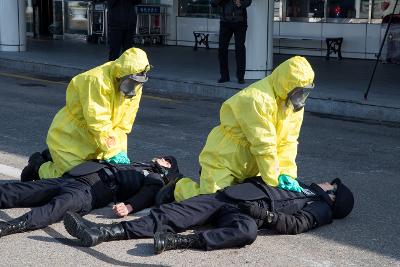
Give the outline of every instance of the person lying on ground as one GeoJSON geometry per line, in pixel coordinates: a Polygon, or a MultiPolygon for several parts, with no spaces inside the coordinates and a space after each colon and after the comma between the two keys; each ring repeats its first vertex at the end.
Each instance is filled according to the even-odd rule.
{"type": "Polygon", "coordinates": [[[42,228],[62,220],[67,211],[73,211],[83,215],[89,213],[91,210],[104,207],[114,200],[113,210],[117,216],[123,217],[133,212],[137,212],[153,205],[155,196],[162,186],[178,176],[180,176],[177,161],[172,155],[156,159],[149,163],[115,164],[104,162],[86,162],[75,167],[62,177],[58,178],[27,182],[11,182],[0,185],[0,209],[5,209],[27,207],[32,207],[31,211],[17,218],[7,222],[0,222],[0,237],[16,233],[24,232],[42,228]]]}
{"type": "Polygon", "coordinates": [[[154,237],[154,250],[157,255],[165,250],[195,248],[205,250],[212,250],[244,246],[252,243],[257,238],[257,230],[261,228],[273,229],[282,234],[299,234],[332,222],[334,218],[340,219],[345,217],[353,210],[354,200],[352,192],[338,178],[330,182],[307,185],[300,183],[302,187],[302,192],[289,191],[264,184],[261,177],[247,178],[244,183],[231,186],[212,194],[201,195],[179,202],[164,204],[157,208],[151,210],[149,215],[130,221],[111,224],[96,224],[85,219],[73,212],[68,212],[64,219],[64,225],[69,234],[77,238],[82,246],[91,247],[103,242],[150,237],[154,237]],[[176,234],[200,225],[212,225],[211,229],[206,230],[187,235],[176,234]]]}

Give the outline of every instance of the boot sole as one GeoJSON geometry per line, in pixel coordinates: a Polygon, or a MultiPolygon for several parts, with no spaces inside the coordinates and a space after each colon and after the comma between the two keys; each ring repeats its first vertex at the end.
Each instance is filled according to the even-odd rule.
{"type": "Polygon", "coordinates": [[[79,220],[74,213],[67,212],[64,219],[64,226],[67,231],[70,235],[79,239],[82,246],[86,247],[90,247],[94,246],[95,242],[92,238],[88,232],[91,229],[87,229],[86,225],[79,220]]]}
{"type": "Polygon", "coordinates": [[[162,235],[162,233],[158,232],[156,232],[154,236],[154,254],[156,254],[157,255],[162,253],[163,251],[164,253],[164,247],[161,241],[160,240],[160,235],[162,235]]]}

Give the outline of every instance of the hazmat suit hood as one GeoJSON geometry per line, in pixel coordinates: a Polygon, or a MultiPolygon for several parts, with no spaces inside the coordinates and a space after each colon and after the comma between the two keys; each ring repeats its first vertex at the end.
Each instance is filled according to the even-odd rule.
{"type": "Polygon", "coordinates": [[[149,70],[149,62],[146,53],[142,50],[138,48],[130,48],[123,53],[119,58],[111,62],[112,66],[111,67],[111,75],[114,79],[123,77],[130,74],[137,74],[149,70]]]}
{"type": "Polygon", "coordinates": [[[295,56],[287,60],[278,66],[272,73],[268,78],[269,81],[273,88],[276,97],[278,97],[283,100],[286,100],[288,93],[297,87],[303,87],[312,83],[313,83],[315,74],[311,66],[307,60],[303,57],[299,56],[295,56]]]}

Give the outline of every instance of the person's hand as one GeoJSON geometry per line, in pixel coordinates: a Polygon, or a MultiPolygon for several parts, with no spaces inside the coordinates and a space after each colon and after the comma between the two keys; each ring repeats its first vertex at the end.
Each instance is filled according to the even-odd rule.
{"type": "Polygon", "coordinates": [[[237,7],[241,7],[241,4],[240,0],[235,0],[235,3],[237,7]]]}
{"type": "Polygon", "coordinates": [[[283,174],[281,174],[278,178],[278,182],[279,182],[278,186],[280,189],[289,190],[287,191],[301,192],[303,188],[299,185],[298,181],[297,181],[293,178],[287,175],[283,174]]]}
{"type": "Polygon", "coordinates": [[[249,201],[244,201],[246,202],[241,202],[238,204],[238,208],[239,208],[241,212],[246,214],[253,218],[256,222],[257,226],[260,227],[265,224],[270,225],[275,223],[276,221],[276,217],[274,213],[269,211],[267,208],[263,208],[257,205],[257,203],[249,201]]]}
{"type": "Polygon", "coordinates": [[[116,144],[116,142],[115,137],[111,136],[106,139],[106,144],[108,148],[114,147],[116,144]]]}
{"type": "Polygon", "coordinates": [[[120,217],[124,217],[126,216],[134,210],[130,204],[125,205],[124,203],[119,203],[115,205],[114,204],[112,208],[115,214],[120,217]]]}
{"type": "Polygon", "coordinates": [[[240,202],[238,205],[238,207],[241,211],[242,212],[250,216],[255,219],[264,219],[268,213],[269,211],[260,207],[255,203],[253,202],[246,201],[244,202],[240,202]]]}

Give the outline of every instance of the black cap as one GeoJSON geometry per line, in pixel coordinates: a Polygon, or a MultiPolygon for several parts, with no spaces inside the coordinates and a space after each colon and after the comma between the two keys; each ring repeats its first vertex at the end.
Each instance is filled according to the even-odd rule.
{"type": "Polygon", "coordinates": [[[343,184],[341,180],[338,177],[331,182],[331,184],[335,184],[337,185],[336,196],[332,209],[333,215],[333,217],[338,219],[346,217],[352,210],[354,205],[354,199],[353,194],[349,188],[343,184]]]}

